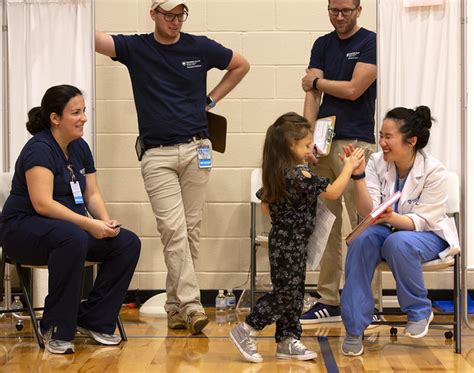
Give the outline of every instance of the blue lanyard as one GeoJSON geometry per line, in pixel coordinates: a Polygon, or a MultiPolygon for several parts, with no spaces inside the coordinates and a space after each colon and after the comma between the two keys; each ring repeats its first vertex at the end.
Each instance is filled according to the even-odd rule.
{"type": "MultiPolygon", "coordinates": [[[[408,173],[403,179],[399,178],[398,172],[397,171],[396,177],[395,192],[398,191],[402,192],[403,189],[408,176],[408,173]]],[[[399,200],[397,200],[397,202],[395,204],[395,212],[399,213],[398,212],[399,200]]]]}

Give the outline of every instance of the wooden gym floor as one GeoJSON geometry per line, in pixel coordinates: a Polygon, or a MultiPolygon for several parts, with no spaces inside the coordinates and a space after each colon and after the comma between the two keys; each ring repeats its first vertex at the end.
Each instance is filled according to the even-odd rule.
{"type": "Polygon", "coordinates": [[[16,330],[15,323],[10,316],[0,317],[0,372],[181,372],[231,373],[235,372],[256,373],[274,372],[278,373],[333,372],[413,372],[419,371],[442,372],[474,372],[474,331],[464,326],[462,333],[462,354],[454,353],[453,341],[446,341],[443,330],[431,329],[428,335],[419,341],[402,336],[403,329],[399,327],[398,338],[391,338],[388,325],[365,331],[365,353],[360,357],[346,358],[340,351],[344,331],[341,323],[323,324],[319,326],[305,326],[302,340],[310,348],[319,352],[316,361],[302,362],[275,359],[274,326],[267,327],[258,337],[258,348],[265,360],[260,365],[244,362],[227,337],[228,332],[235,323],[244,319],[245,313],[223,313],[216,319],[216,311],[210,307],[207,312],[211,319],[203,334],[196,336],[189,335],[187,331],[168,330],[165,318],[139,318],[137,310],[123,309],[121,313],[129,340],[117,347],[105,347],[92,344],[91,340],[78,336],[75,340],[75,355],[52,355],[40,350],[32,333],[29,321],[25,321],[25,327],[20,333],[16,330]]]}

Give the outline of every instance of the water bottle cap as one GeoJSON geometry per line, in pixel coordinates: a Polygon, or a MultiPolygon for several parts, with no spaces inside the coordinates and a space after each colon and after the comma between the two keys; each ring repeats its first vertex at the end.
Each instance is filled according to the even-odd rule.
{"type": "Polygon", "coordinates": [[[219,290],[219,292],[218,290],[219,294],[224,294],[224,290],[219,290]]]}
{"type": "Polygon", "coordinates": [[[233,292],[232,289],[228,289],[227,291],[228,293],[232,293],[233,292]]]}
{"type": "Polygon", "coordinates": [[[20,298],[20,296],[14,296],[14,300],[19,300],[20,298]]]}

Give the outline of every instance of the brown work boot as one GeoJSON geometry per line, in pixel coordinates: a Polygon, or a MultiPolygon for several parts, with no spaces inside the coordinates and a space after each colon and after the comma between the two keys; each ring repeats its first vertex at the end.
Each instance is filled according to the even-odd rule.
{"type": "Polygon", "coordinates": [[[168,328],[173,329],[185,329],[187,328],[187,324],[185,320],[179,315],[179,312],[176,312],[172,313],[168,313],[167,317],[168,319],[168,328]]]}
{"type": "Polygon", "coordinates": [[[209,320],[206,314],[202,312],[198,311],[191,311],[188,315],[188,327],[189,331],[193,334],[199,334],[205,327],[209,322],[209,320]]]}

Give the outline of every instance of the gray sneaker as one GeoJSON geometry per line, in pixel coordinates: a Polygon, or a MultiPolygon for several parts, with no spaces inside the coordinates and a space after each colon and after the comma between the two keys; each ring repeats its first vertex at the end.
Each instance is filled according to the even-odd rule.
{"type": "Polygon", "coordinates": [[[76,328],[78,332],[89,337],[98,343],[103,345],[107,345],[111,346],[120,344],[122,340],[120,336],[115,335],[111,334],[102,333],[94,331],[78,326],[76,328]]]}
{"type": "Polygon", "coordinates": [[[277,350],[276,354],[277,358],[284,359],[309,360],[317,358],[317,353],[308,349],[301,341],[292,337],[289,337],[277,343],[277,350]]]}
{"type": "Polygon", "coordinates": [[[262,362],[263,360],[262,356],[257,352],[255,332],[248,330],[244,324],[245,323],[240,323],[229,332],[229,336],[232,341],[239,351],[244,359],[250,362],[257,363],[262,362]]]}
{"type": "Polygon", "coordinates": [[[358,336],[352,336],[348,334],[346,334],[342,345],[342,353],[347,356],[358,356],[362,354],[364,350],[363,342],[362,339],[362,335],[358,336]]]}
{"type": "Polygon", "coordinates": [[[408,321],[405,328],[405,335],[410,337],[413,338],[421,338],[425,336],[428,332],[429,326],[434,317],[434,315],[432,311],[428,318],[417,321],[408,321]]]}
{"type": "Polygon", "coordinates": [[[70,354],[74,353],[74,344],[70,341],[65,341],[56,339],[52,339],[52,329],[44,334],[40,333],[45,345],[45,350],[52,354],[70,354]]]}

